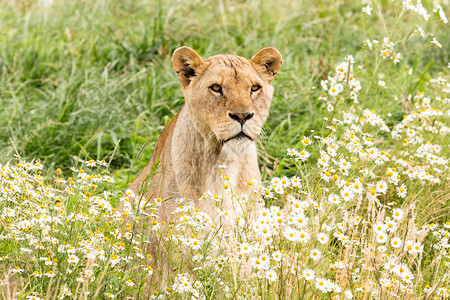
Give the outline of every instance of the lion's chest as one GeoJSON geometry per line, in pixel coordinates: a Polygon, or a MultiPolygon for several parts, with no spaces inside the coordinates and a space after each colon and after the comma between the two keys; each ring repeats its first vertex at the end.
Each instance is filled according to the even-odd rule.
{"type": "Polygon", "coordinates": [[[234,140],[226,143],[218,150],[217,143],[213,143],[200,134],[196,127],[189,121],[188,114],[183,111],[178,119],[177,124],[172,138],[171,151],[171,160],[177,184],[178,197],[187,197],[197,201],[204,193],[209,191],[222,197],[222,209],[231,210],[235,210],[232,200],[233,193],[239,194],[243,191],[244,183],[248,180],[255,178],[260,182],[260,174],[257,162],[257,151],[255,143],[251,141],[234,140]]]}
{"type": "Polygon", "coordinates": [[[252,179],[256,179],[260,182],[260,172],[257,163],[257,157],[255,143],[248,144],[246,150],[238,149],[225,149],[214,163],[211,163],[209,167],[210,171],[204,174],[204,191],[209,191],[222,197],[222,209],[230,211],[231,214],[236,216],[242,214],[242,206],[232,200],[237,195],[248,192],[245,182],[252,179]]]}

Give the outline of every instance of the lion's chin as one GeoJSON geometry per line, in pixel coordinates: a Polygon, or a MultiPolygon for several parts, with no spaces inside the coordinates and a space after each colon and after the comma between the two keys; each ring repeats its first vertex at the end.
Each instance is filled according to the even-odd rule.
{"type": "Polygon", "coordinates": [[[254,141],[249,137],[245,135],[245,136],[238,137],[239,133],[236,137],[228,140],[223,144],[222,151],[227,157],[238,156],[244,155],[250,152],[255,151],[256,151],[256,147],[254,141]]]}

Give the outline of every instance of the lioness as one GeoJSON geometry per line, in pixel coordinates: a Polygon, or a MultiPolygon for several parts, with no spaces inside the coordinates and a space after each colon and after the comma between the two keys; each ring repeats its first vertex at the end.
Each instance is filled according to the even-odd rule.
{"type": "MultiPolygon", "coordinates": [[[[131,185],[130,189],[137,195],[156,161],[159,160],[159,172],[150,180],[155,184],[145,195],[145,199],[152,200],[155,196],[163,199],[185,197],[195,200],[208,190],[223,197],[223,207],[231,210],[231,197],[227,196],[231,187],[238,192],[243,191],[246,180],[255,179],[259,183],[260,179],[255,142],[269,113],[269,108],[274,91],[271,82],[282,66],[282,56],[276,48],[265,48],[253,55],[251,59],[233,55],[216,55],[204,60],[199,54],[189,47],[180,47],[173,53],[172,63],[181,83],[186,102],[180,112],[167,124],[157,142],[154,153],[149,163],[131,185]],[[225,191],[223,178],[218,169],[218,165],[227,166],[225,174],[230,177],[230,188],[225,191]]],[[[158,214],[161,221],[168,221],[176,205],[174,200],[163,202],[158,214]]],[[[214,216],[214,208],[206,208],[196,204],[214,216]]]]}

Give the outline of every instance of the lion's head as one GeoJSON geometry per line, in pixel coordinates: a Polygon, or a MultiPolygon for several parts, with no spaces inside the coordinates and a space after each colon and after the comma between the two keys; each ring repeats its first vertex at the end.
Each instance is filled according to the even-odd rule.
{"type": "Polygon", "coordinates": [[[282,65],[282,56],[276,48],[265,48],[253,55],[251,59],[233,55],[216,55],[204,60],[192,49],[188,47],[181,47],[174,52],[172,62],[181,83],[186,101],[186,107],[196,128],[204,138],[214,141],[218,147],[230,148],[236,150],[243,151],[256,140],[268,116],[270,105],[274,90],[271,83],[276,73],[278,73],[282,65]]]}

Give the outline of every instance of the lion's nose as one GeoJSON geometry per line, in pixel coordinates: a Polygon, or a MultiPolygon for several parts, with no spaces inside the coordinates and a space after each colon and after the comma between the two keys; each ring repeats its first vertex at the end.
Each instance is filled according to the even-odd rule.
{"type": "Polygon", "coordinates": [[[248,120],[252,118],[254,115],[254,113],[229,113],[229,117],[237,121],[242,125],[248,120]]]}

